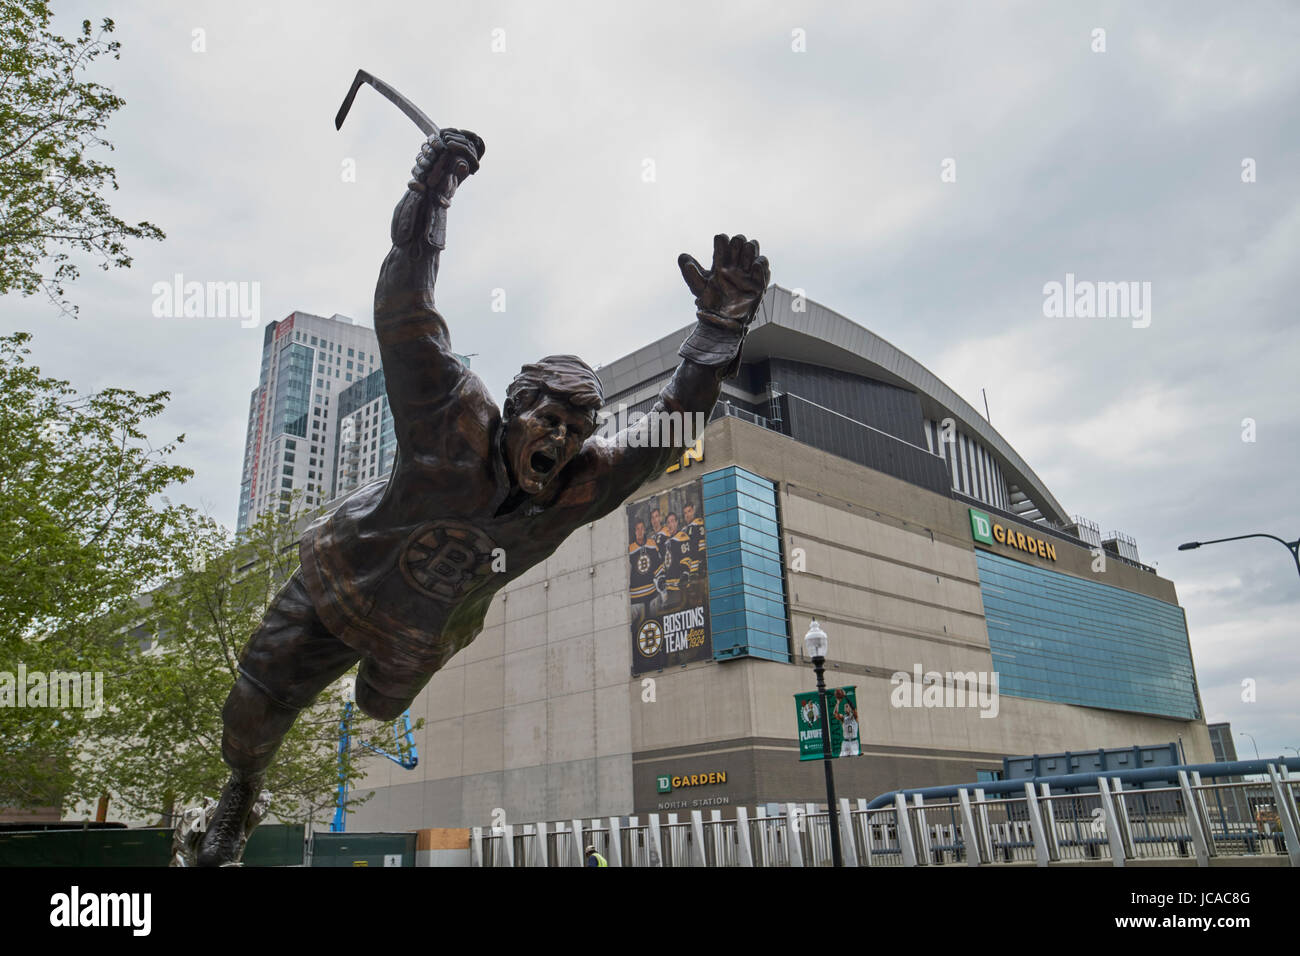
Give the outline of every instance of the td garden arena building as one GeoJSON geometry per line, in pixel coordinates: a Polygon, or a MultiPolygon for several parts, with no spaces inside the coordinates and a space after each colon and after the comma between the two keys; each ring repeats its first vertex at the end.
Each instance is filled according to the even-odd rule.
{"type": "MultiPolygon", "coordinates": [[[[411,711],[426,722],[416,737],[421,762],[412,772],[376,757],[359,789],[375,795],[349,818],[349,830],[398,830],[512,823],[825,799],[820,762],[801,762],[795,695],[815,686],[801,640],[815,616],[830,636],[827,685],[856,688],[856,711],[838,726],[857,727],[860,756],[836,761],[838,794],[866,798],[897,788],[974,781],[1000,769],[1003,756],[1181,743],[1188,763],[1213,761],[1184,620],[1172,583],[1141,563],[1133,540],[1069,514],[1029,466],[985,419],[920,364],[870,332],[828,309],[773,286],[747,339],[741,373],[729,382],[698,443],[615,513],[576,532],[549,559],[506,587],[491,607],[483,633],[434,677],[411,711]]],[[[601,369],[609,411],[645,412],[676,365],[683,328],[601,369]]]]}

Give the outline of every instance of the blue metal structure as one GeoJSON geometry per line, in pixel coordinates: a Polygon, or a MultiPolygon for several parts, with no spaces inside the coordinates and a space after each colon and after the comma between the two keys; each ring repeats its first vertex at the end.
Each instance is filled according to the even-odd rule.
{"type": "MultiPolygon", "coordinates": [[[[353,700],[347,700],[339,724],[339,739],[337,763],[339,780],[337,789],[335,814],[329,832],[343,833],[346,829],[346,806],[349,790],[346,774],[346,758],[351,746],[351,728],[354,704],[353,700]]],[[[409,709],[392,722],[395,753],[391,753],[362,742],[363,747],[388,759],[407,770],[414,769],[418,764],[418,751],[414,742],[409,709]]]]}
{"type": "Polygon", "coordinates": [[[908,799],[919,793],[924,799],[955,798],[960,790],[983,790],[986,795],[1024,795],[1025,783],[1046,784],[1062,792],[1080,789],[1095,789],[1098,777],[1117,778],[1123,783],[1167,783],[1178,780],[1178,772],[1200,773],[1202,777],[1217,778],[1268,773],[1268,765],[1284,766],[1290,771],[1300,771],[1300,758],[1273,758],[1191,765],[1160,766],[1134,770],[1115,770],[1017,778],[1009,780],[987,781],[890,791],[873,798],[867,805],[867,809],[877,809],[894,804],[895,795],[901,793],[908,799]]]}

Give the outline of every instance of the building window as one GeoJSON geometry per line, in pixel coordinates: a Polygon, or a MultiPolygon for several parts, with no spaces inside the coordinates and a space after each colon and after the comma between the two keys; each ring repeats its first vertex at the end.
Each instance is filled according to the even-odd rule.
{"type": "Polygon", "coordinates": [[[1000,692],[1014,696],[1190,720],[1199,718],[1191,655],[1182,608],[1148,596],[1006,558],[977,548],[975,552],[993,663],[1000,676],[1000,692]]]}
{"type": "Polygon", "coordinates": [[[787,605],[775,487],[773,482],[735,466],[704,475],[701,482],[706,540],[707,570],[714,659],[726,659],[745,656],[781,661],[791,660],[787,621],[787,605]]]}

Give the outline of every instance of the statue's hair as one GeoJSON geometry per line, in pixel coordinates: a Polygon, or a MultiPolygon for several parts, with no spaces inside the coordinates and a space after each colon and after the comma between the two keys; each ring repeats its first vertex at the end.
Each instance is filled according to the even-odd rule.
{"type": "Polygon", "coordinates": [[[586,409],[594,422],[597,410],[604,404],[602,385],[594,370],[581,359],[573,355],[552,355],[530,364],[525,364],[507,388],[505,413],[507,418],[532,407],[542,395],[549,395],[579,408],[586,409]]]}

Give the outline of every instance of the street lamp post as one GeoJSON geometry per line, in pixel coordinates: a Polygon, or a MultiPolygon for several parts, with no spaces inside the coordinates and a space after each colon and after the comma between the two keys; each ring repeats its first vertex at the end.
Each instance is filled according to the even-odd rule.
{"type": "Polygon", "coordinates": [[[824,764],[828,802],[832,863],[834,867],[843,867],[838,820],[838,813],[831,760],[831,742],[824,675],[824,667],[829,638],[814,618],[804,639],[806,653],[812,660],[816,673],[824,764]]]}
{"type": "Polygon", "coordinates": [[[1257,744],[1254,737],[1250,734],[1246,732],[1239,732],[1240,735],[1247,736],[1251,739],[1254,746],[1257,761],[1260,757],[1257,744]]]}
{"type": "Polygon", "coordinates": [[[1300,539],[1288,542],[1279,537],[1270,534],[1258,533],[1200,542],[1196,541],[1188,542],[1178,546],[1178,550],[1183,551],[1196,549],[1204,545],[1255,538],[1265,538],[1277,541],[1285,546],[1291,554],[1295,563],[1298,574],[1300,574],[1300,539]]]}

